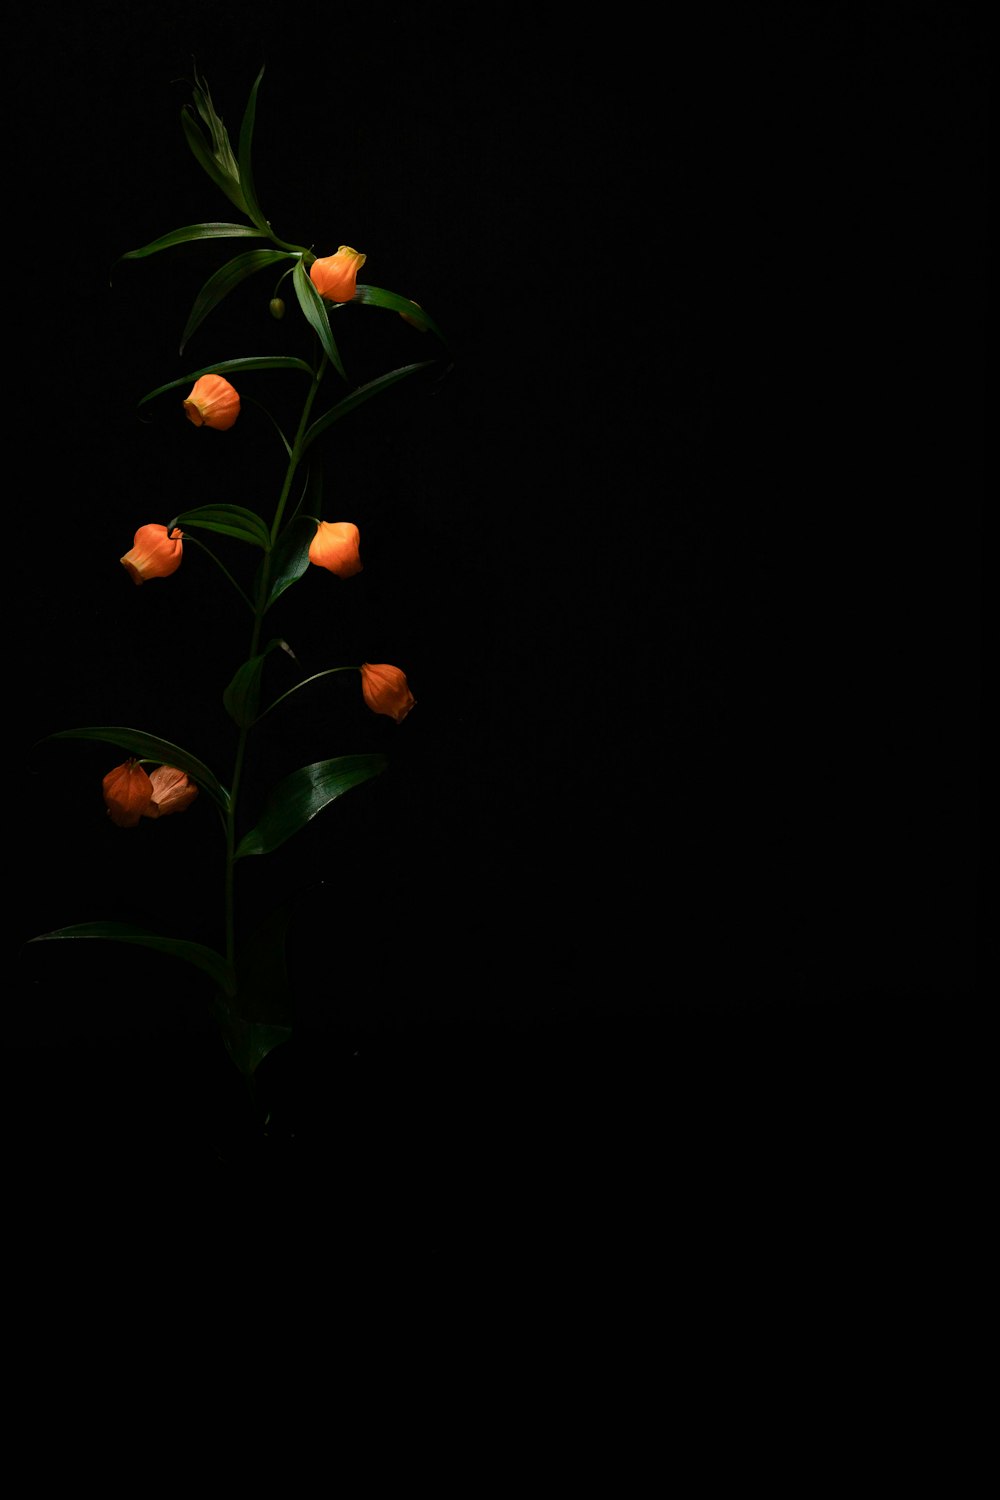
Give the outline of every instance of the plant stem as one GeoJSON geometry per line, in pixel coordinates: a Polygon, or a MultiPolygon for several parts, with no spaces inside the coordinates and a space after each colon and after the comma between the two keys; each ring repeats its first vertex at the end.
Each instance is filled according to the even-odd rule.
{"type": "MultiPolygon", "coordinates": [[[[252,725],[240,727],[235,757],[226,825],[225,915],[226,958],[235,969],[236,962],[235,905],[235,882],[236,820],[239,792],[249,732],[252,725]]],[[[271,544],[272,550],[280,533],[281,523],[296,471],[302,455],[303,443],[315,399],[328,362],[326,354],[321,351],[305,401],[271,527],[271,544]]],[[[252,660],[259,652],[261,632],[269,595],[272,551],[264,554],[254,608],[254,619],[248,660],[252,660]]]]}

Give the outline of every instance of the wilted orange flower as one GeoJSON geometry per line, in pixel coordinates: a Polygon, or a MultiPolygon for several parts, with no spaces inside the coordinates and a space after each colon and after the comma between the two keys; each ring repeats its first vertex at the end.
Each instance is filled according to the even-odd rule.
{"type": "Polygon", "coordinates": [[[163,765],[153,771],[149,778],[152,795],[150,805],[142,810],[144,816],[155,818],[186,810],[198,795],[198,788],[184,772],[174,767],[163,765]]]}
{"type": "Polygon", "coordinates": [[[209,374],[201,377],[196,381],[188,397],[183,402],[184,411],[190,421],[196,426],[205,426],[219,430],[227,430],[233,426],[240,412],[240,398],[233,386],[224,378],[215,374],[209,374]]]}
{"type": "Polygon", "coordinates": [[[348,302],[353,298],[356,288],[356,276],[368,257],[349,246],[344,245],[339,247],[335,255],[315,260],[309,270],[310,278],[322,298],[336,302],[348,302]]]}
{"type": "Polygon", "coordinates": [[[415,705],[415,700],[409,688],[404,673],[393,665],[364,663],[361,668],[363,693],[366,704],[373,712],[391,717],[399,724],[415,705]]]}
{"type": "Polygon", "coordinates": [[[150,524],[139,528],[135,535],[133,548],[119,560],[137,586],[149,579],[168,577],[178,569],[182,560],[182,533],[175,528],[168,536],[166,525],[150,524]]]}
{"type": "Polygon", "coordinates": [[[320,522],[309,549],[309,559],[311,563],[324,568],[342,578],[349,578],[363,570],[359,554],[360,533],[356,525],[346,522],[320,522]]]}
{"type": "Polygon", "coordinates": [[[150,778],[137,760],[133,758],[116,767],[103,778],[103,795],[109,816],[117,826],[127,828],[136,827],[152,801],[153,790],[150,778]]]}
{"type": "Polygon", "coordinates": [[[110,817],[117,826],[129,828],[137,826],[142,816],[154,819],[185,810],[198,796],[198,788],[185,773],[176,768],[164,765],[157,768],[149,776],[137,759],[133,758],[114,769],[103,778],[103,796],[110,817]]]}

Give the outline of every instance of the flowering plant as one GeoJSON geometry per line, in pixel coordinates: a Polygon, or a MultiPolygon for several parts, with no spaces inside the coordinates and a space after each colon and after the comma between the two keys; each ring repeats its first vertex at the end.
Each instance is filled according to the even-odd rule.
{"type": "Polygon", "coordinates": [[[264,630],[273,610],[312,567],[345,581],[362,572],[360,531],[352,521],[325,521],[318,449],[336,423],[399,382],[435,364],[433,358],[404,364],[352,388],[335,336],[335,324],[347,305],[386,309],[445,344],[440,330],[423,308],[407,297],[356,281],[367,257],[346,244],[327,257],[280,238],[262,213],[250,161],[262,69],[252,86],[235,152],[204,80],[194,73],[193,102],[182,110],[183,131],[196,161],[248,222],[202,222],[175,229],[121,258],[137,261],[189,242],[229,239],[267,241],[269,246],[244,249],[211,274],[196,297],[181,338],[181,352],[218,304],[250,277],[267,270],[279,272],[269,308],[276,321],[285,318],[284,284],[288,281],[300,316],[287,324],[304,352],[219,359],[158,387],[141,398],[140,408],[182,391],[179,411],[193,426],[226,435],[240,419],[242,377],[260,370],[306,386],[297,424],[288,434],[265,407],[283,450],[284,477],[269,513],[227,501],[181,508],[173,517],[140,525],[120,562],[135,586],[171,578],[184,563],[189,548],[216,564],[238,608],[250,615],[249,646],[221,695],[235,735],[229,775],[218,774],[202,757],[156,734],[114,724],[62,730],[49,738],[101,742],[126,754],[103,778],[103,797],[111,823],[127,831],[207,801],[219,816],[223,862],[217,945],[187,940],[120,921],[92,921],[47,932],[33,940],[104,939],[143,946],[194,966],[209,977],[216,995],[216,1014],[229,1054],[250,1083],[262,1059],[291,1033],[282,962],[286,914],[257,925],[239,922],[237,873],[250,856],[271,854],[344,793],[384,771],[387,757],[380,753],[341,754],[299,767],[259,798],[247,777],[247,744],[259,722],[308,684],[343,673],[356,673],[362,701],[373,712],[401,724],[415,705],[404,671],[394,664],[366,662],[325,666],[274,696],[266,691],[267,669],[277,651],[298,662],[287,641],[264,630]],[[203,538],[224,537],[247,565],[228,567],[203,538]],[[330,391],[330,369],[340,384],[330,391]]]}

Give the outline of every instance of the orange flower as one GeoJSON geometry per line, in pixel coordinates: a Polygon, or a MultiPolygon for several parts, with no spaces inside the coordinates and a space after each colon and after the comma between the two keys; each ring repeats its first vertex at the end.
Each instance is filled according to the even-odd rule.
{"type": "Polygon", "coordinates": [[[190,421],[196,426],[204,426],[220,430],[227,430],[233,426],[240,412],[240,398],[233,386],[220,375],[209,374],[201,377],[196,381],[188,397],[183,402],[184,411],[190,421]]]}
{"type": "Polygon", "coordinates": [[[182,533],[175,528],[168,536],[166,525],[150,524],[140,528],[135,534],[133,548],[119,560],[136,584],[140,585],[148,579],[167,577],[178,569],[182,560],[182,533]]]}
{"type": "Polygon", "coordinates": [[[309,549],[309,559],[311,563],[329,570],[337,576],[346,579],[362,571],[362,565],[359,554],[360,532],[355,524],[344,522],[320,522],[309,549]]]}
{"type": "Polygon", "coordinates": [[[363,695],[366,703],[373,712],[391,717],[399,724],[416,704],[409,687],[404,673],[395,666],[384,664],[365,664],[361,667],[363,695]]]}
{"type": "Polygon", "coordinates": [[[155,818],[186,810],[198,795],[198,786],[188,778],[187,774],[173,767],[163,765],[154,770],[149,778],[151,789],[151,803],[142,811],[145,816],[155,818]]]}
{"type": "Polygon", "coordinates": [[[114,769],[103,778],[103,796],[110,817],[117,826],[129,828],[137,826],[142,816],[153,819],[186,810],[197,797],[198,788],[185,773],[173,767],[162,765],[148,775],[137,759],[133,758],[114,769]]]}
{"type": "Polygon", "coordinates": [[[309,270],[310,278],[322,298],[335,302],[348,302],[353,298],[356,287],[356,276],[368,257],[349,246],[344,245],[339,247],[336,255],[315,260],[309,270]]]}
{"type": "Polygon", "coordinates": [[[148,775],[135,758],[131,759],[111,770],[103,779],[103,795],[109,816],[117,826],[127,828],[135,827],[151,803],[153,794],[152,784],[148,775]]]}

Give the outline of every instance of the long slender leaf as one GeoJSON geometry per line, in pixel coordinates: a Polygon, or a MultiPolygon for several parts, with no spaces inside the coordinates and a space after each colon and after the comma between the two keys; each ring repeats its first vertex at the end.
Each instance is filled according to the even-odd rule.
{"type": "Polygon", "coordinates": [[[101,939],[138,945],[168,954],[193,965],[205,972],[228,997],[235,994],[235,977],[231,967],[223,956],[207,946],[185,940],[170,938],[127,923],[103,921],[77,924],[38,935],[29,941],[36,942],[55,940],[101,939]]]}
{"type": "Polygon", "coordinates": [[[252,170],[252,144],[257,94],[264,72],[263,66],[251,90],[240,130],[238,166],[240,182],[251,218],[262,228],[267,224],[257,199],[252,170]]]}
{"type": "Polygon", "coordinates": [[[282,251],[270,250],[251,250],[234,257],[210,276],[196,297],[183,332],[179,352],[183,354],[186,343],[211,311],[244,280],[258,271],[281,261],[293,260],[294,256],[282,251]]]}
{"type": "Polygon", "coordinates": [[[179,228],[141,247],[123,254],[119,259],[143,258],[180,244],[198,240],[228,238],[267,238],[267,232],[248,225],[218,222],[205,222],[179,228]]]}
{"type": "Polygon", "coordinates": [[[115,745],[129,751],[132,755],[178,768],[193,778],[224,811],[228,811],[230,798],[228,792],[204,763],[188,752],[166,740],[126,726],[89,726],[54,732],[45,739],[79,739],[115,745]]]}
{"type": "Polygon", "coordinates": [[[168,529],[168,534],[176,526],[192,526],[230,536],[257,546],[269,551],[271,546],[269,529],[259,515],[249,509],[236,505],[221,504],[201,507],[182,513],[175,517],[168,529]]]}
{"type": "Polygon", "coordinates": [[[311,443],[336,421],[347,415],[366,401],[379,394],[400,380],[434,363],[434,361],[423,361],[395,369],[356,389],[352,394],[341,401],[310,426],[303,439],[301,451],[305,450],[311,443]]]}
{"type": "Polygon", "coordinates": [[[266,608],[270,608],[285,590],[300,579],[309,567],[309,547],[316,533],[316,522],[307,517],[296,517],[284,528],[271,556],[271,578],[270,589],[266,608]]]}
{"type": "Polygon", "coordinates": [[[242,839],[236,851],[236,858],[271,852],[304,826],[320,811],[350,788],[379,774],[386,768],[387,758],[379,754],[343,756],[302,767],[284,779],[269,795],[258,825],[242,839]]]}
{"type": "Polygon", "coordinates": [[[185,138],[196,159],[207,174],[236,207],[250,216],[248,207],[237,178],[222,167],[206,144],[205,137],[188,106],[183,106],[181,113],[181,122],[185,138]]]}
{"type": "Polygon", "coordinates": [[[346,382],[347,377],[332,332],[327,311],[323,300],[317,292],[300,258],[293,271],[293,285],[301,308],[307,320],[317,334],[324,350],[333,365],[346,382]]]}
{"type": "Polygon", "coordinates": [[[239,728],[248,728],[257,718],[260,700],[260,688],[264,664],[268,654],[279,647],[291,653],[286,641],[276,638],[270,641],[263,652],[251,658],[240,666],[223,693],[224,706],[239,728]]]}
{"type": "Polygon", "coordinates": [[[267,356],[263,357],[243,357],[220,362],[204,367],[169,382],[146,394],[137,404],[141,406],[172,389],[191,384],[202,375],[214,373],[227,375],[247,371],[269,369],[285,369],[302,371],[311,376],[314,372],[305,361],[291,356],[267,356]]]}
{"type": "Polygon", "coordinates": [[[443,343],[447,344],[447,340],[434,320],[414,301],[391,291],[367,285],[357,285],[353,301],[359,303],[384,307],[395,311],[421,324],[428,330],[434,333],[443,343]]]}
{"type": "Polygon", "coordinates": [[[189,145],[202,167],[234,204],[251,217],[239,180],[239,171],[223,121],[215,110],[206,81],[195,74],[193,97],[196,110],[209,132],[209,143],[188,106],[182,108],[182,126],[189,145]]]}

